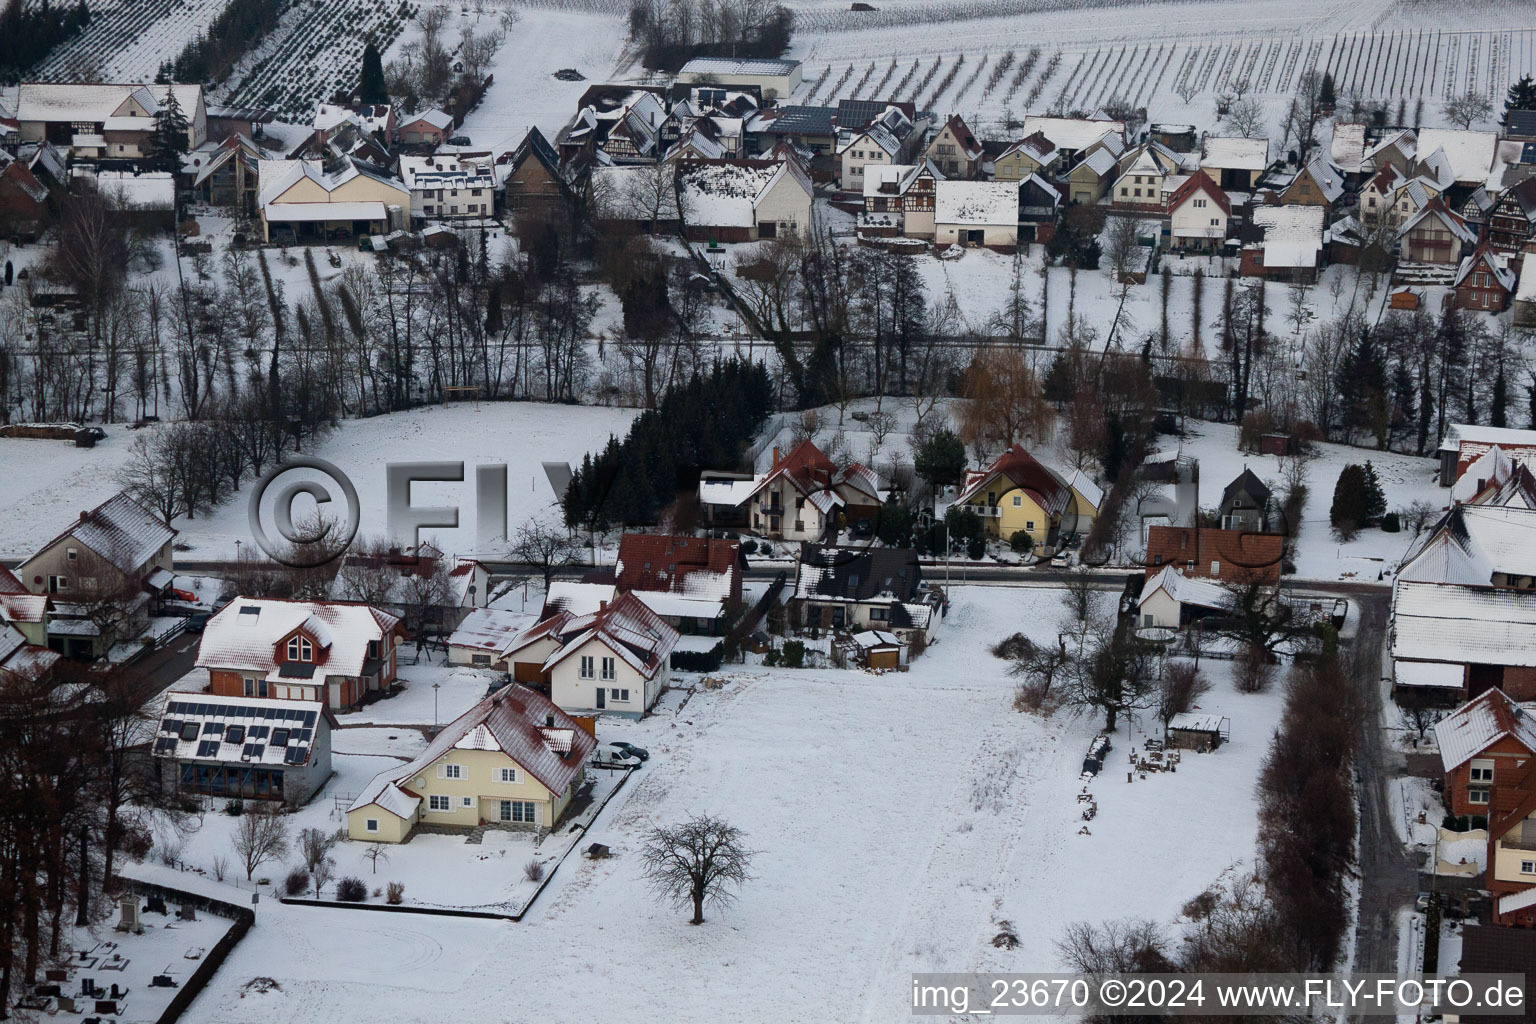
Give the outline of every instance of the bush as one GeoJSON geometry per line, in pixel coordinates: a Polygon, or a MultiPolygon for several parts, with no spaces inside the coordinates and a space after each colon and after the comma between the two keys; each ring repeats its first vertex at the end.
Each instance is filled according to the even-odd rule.
{"type": "Polygon", "coordinates": [[[1396,533],[1401,531],[1401,520],[1397,511],[1384,515],[1381,521],[1380,527],[1383,532],[1392,533],[1396,533]]]}
{"type": "Polygon", "coordinates": [[[244,807],[243,800],[237,798],[227,801],[224,808],[224,812],[228,815],[234,817],[240,817],[244,812],[244,807]]]}
{"type": "Polygon", "coordinates": [[[755,553],[758,549],[758,542],[752,538],[745,538],[740,543],[740,550],[742,554],[749,555],[755,553]]]}
{"type": "Polygon", "coordinates": [[[679,671],[704,672],[712,672],[718,669],[722,663],[724,655],[723,642],[706,652],[694,651],[673,651],[670,656],[670,665],[672,669],[679,671]]]}
{"type": "Polygon", "coordinates": [[[386,885],[386,902],[391,905],[400,905],[403,901],[403,894],[405,890],[405,886],[402,882],[392,881],[386,885]]]}
{"type": "Polygon", "coordinates": [[[784,643],[782,650],[782,662],[786,667],[799,668],[803,666],[805,653],[805,646],[803,642],[797,640],[784,643]]]}
{"type": "Polygon", "coordinates": [[[285,880],[284,887],[287,896],[292,897],[302,896],[308,889],[310,882],[310,875],[304,868],[300,867],[290,871],[285,880]]]}
{"type": "Polygon", "coordinates": [[[340,880],[336,886],[336,896],[339,901],[348,902],[362,902],[367,898],[368,890],[366,885],[361,879],[349,876],[340,880]]]}
{"type": "Polygon", "coordinates": [[[1012,534],[1009,541],[1011,549],[1015,552],[1022,554],[1027,553],[1032,549],[1033,541],[1031,536],[1026,530],[1018,530],[1012,534]]]}
{"type": "Polygon", "coordinates": [[[973,560],[978,560],[985,556],[986,550],[985,541],[979,536],[968,541],[966,551],[969,558],[973,560]]]}
{"type": "Polygon", "coordinates": [[[539,882],[545,877],[545,868],[543,863],[535,857],[524,864],[524,875],[527,880],[533,882],[539,882]]]}
{"type": "Polygon", "coordinates": [[[773,667],[779,664],[780,658],[780,652],[776,649],[771,649],[764,654],[763,660],[763,664],[768,667],[773,667]]]}

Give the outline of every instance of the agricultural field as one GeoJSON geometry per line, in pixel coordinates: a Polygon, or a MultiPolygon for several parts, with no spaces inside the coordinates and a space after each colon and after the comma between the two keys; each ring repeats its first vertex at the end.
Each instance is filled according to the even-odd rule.
{"type": "Polygon", "coordinates": [[[203,32],[225,6],[226,0],[98,0],[89,4],[93,20],[81,35],[55,50],[29,77],[52,81],[150,81],[163,61],[174,60],[188,41],[203,32]]]}
{"type": "Polygon", "coordinates": [[[1264,6],[1218,0],[1150,5],[1099,4],[1100,14],[1086,17],[1083,4],[1046,5],[1036,0],[955,0],[932,4],[887,4],[870,13],[815,6],[798,14],[796,52],[806,63],[803,103],[824,103],[847,97],[911,100],[921,109],[962,113],[987,127],[1053,108],[1091,110],[1117,97],[1148,108],[1154,118],[1209,123],[1214,96],[1245,86],[1276,122],[1305,71],[1331,72],[1341,98],[1404,100],[1410,107],[1422,100],[1426,121],[1434,122],[1445,97],[1471,90],[1500,98],[1509,81],[1536,68],[1536,16],[1529,8],[1491,6],[1486,17],[1443,19],[1444,25],[1496,25],[1486,30],[1429,29],[1420,9],[1436,4],[1383,4],[1343,5],[1320,2],[1264,6]]]}

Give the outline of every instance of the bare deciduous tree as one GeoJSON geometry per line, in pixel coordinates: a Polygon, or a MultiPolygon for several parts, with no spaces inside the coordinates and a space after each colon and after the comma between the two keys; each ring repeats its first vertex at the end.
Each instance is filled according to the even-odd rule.
{"type": "Polygon", "coordinates": [[[274,811],[259,809],[250,809],[242,815],[232,837],[231,843],[234,851],[247,872],[247,879],[251,880],[256,869],[263,864],[284,856],[289,848],[288,830],[285,820],[274,811]]]}
{"type": "Polygon", "coordinates": [[[1159,681],[1157,716],[1166,730],[1170,722],[1175,716],[1192,710],[1201,696],[1209,692],[1212,686],[1194,663],[1180,660],[1167,663],[1159,681]]]}
{"type": "Polygon", "coordinates": [[[509,560],[537,567],[543,579],[546,593],[556,571],[571,563],[576,557],[577,549],[566,532],[558,526],[533,519],[518,528],[509,556],[509,560]]]}
{"type": "Polygon", "coordinates": [[[673,826],[658,826],[650,830],[643,845],[644,877],[660,899],[692,907],[691,925],[704,923],[703,909],[705,904],[723,905],[735,900],[734,890],[751,878],[748,869],[753,853],[743,845],[744,833],[722,819],[703,814],[673,826]]]}
{"type": "Polygon", "coordinates": [[[1492,112],[1492,104],[1489,96],[1473,91],[1469,91],[1452,97],[1442,105],[1442,115],[1464,129],[1470,129],[1474,123],[1488,119],[1492,112]]]}

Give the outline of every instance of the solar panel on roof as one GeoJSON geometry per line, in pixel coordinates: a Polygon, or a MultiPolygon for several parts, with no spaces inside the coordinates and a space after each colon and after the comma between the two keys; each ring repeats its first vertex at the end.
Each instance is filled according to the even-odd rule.
{"type": "Polygon", "coordinates": [[[243,746],[242,757],[247,758],[253,756],[253,752],[257,747],[259,745],[252,743],[248,743],[243,746]]]}
{"type": "Polygon", "coordinates": [[[259,759],[262,757],[265,747],[263,744],[255,744],[253,746],[252,759],[259,759]]]}
{"type": "Polygon", "coordinates": [[[265,738],[269,732],[269,726],[252,726],[249,731],[249,737],[252,739],[265,738]]]}
{"type": "Polygon", "coordinates": [[[162,753],[175,750],[178,742],[176,738],[172,737],[164,738],[157,740],[155,749],[157,753],[162,753]]]}
{"type": "Polygon", "coordinates": [[[206,734],[218,732],[222,732],[223,726],[222,722],[211,721],[203,723],[203,733],[206,734]]]}
{"type": "Polygon", "coordinates": [[[182,723],[178,720],[168,718],[162,721],[161,731],[179,733],[182,723]]]}
{"type": "Polygon", "coordinates": [[[303,748],[297,747],[287,749],[284,759],[284,762],[288,764],[302,764],[306,759],[306,752],[303,748]]]}
{"type": "Polygon", "coordinates": [[[218,749],[221,742],[214,740],[206,740],[199,743],[197,750],[196,756],[202,758],[217,756],[218,749]]]}
{"type": "Polygon", "coordinates": [[[304,725],[307,727],[313,727],[315,724],[317,716],[316,712],[311,711],[305,713],[304,720],[304,725]]]}

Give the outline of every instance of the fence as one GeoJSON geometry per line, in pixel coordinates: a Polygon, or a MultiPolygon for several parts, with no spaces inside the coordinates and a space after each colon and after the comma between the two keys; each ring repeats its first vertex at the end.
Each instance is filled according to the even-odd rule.
{"type": "Polygon", "coordinates": [[[127,884],[130,891],[146,896],[153,896],[193,907],[213,915],[231,919],[234,923],[205,956],[186,983],[177,991],[155,1024],[172,1024],[177,1021],[211,980],[228,955],[239,943],[254,923],[255,915],[251,908],[234,905],[217,899],[156,884],[129,879],[127,884]]]}

